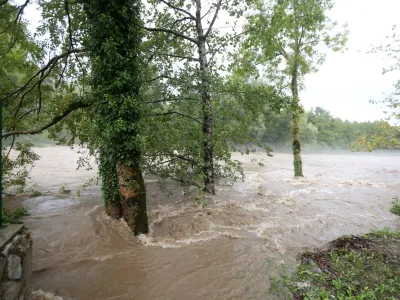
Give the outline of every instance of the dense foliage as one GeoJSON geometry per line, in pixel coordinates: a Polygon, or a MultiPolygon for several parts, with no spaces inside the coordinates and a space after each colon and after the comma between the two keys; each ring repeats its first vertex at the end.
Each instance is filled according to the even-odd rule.
{"type": "Polygon", "coordinates": [[[3,223],[14,224],[21,224],[24,222],[22,221],[25,216],[29,216],[29,213],[23,208],[18,208],[14,210],[9,210],[5,208],[3,208],[2,211],[3,223]]]}
{"type": "Polygon", "coordinates": [[[228,63],[233,52],[237,50],[238,38],[236,19],[243,14],[245,7],[240,1],[225,2],[220,0],[210,2],[198,0],[196,1],[149,1],[152,6],[148,9],[145,29],[150,32],[147,36],[144,49],[149,55],[149,68],[153,71],[148,79],[149,85],[148,91],[149,105],[148,131],[145,135],[145,166],[147,171],[163,178],[171,178],[187,185],[195,185],[210,193],[215,193],[214,180],[218,178],[228,178],[235,179],[241,176],[241,167],[239,162],[231,160],[231,152],[235,150],[238,144],[251,144],[257,143],[249,137],[248,130],[251,120],[260,114],[262,105],[283,106],[286,99],[272,86],[267,84],[251,84],[241,77],[229,75],[228,63]],[[216,20],[227,14],[231,15],[233,22],[225,24],[230,28],[229,33],[214,25],[216,20]]]}

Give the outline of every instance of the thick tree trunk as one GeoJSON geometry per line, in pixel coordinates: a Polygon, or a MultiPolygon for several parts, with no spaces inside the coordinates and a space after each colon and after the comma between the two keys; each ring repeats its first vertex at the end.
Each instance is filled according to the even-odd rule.
{"type": "Polygon", "coordinates": [[[103,0],[87,0],[84,5],[88,20],[88,33],[87,42],[92,66],[91,73],[91,81],[95,102],[93,106],[95,110],[96,145],[99,147],[100,157],[99,171],[102,181],[102,188],[107,213],[115,218],[123,217],[135,235],[148,232],[148,224],[146,208],[146,191],[139,163],[141,158],[141,136],[140,124],[143,113],[143,104],[140,98],[141,66],[139,57],[141,38],[140,1],[134,0],[107,1],[103,0]]]}
{"type": "Polygon", "coordinates": [[[120,201],[122,208],[122,214],[124,219],[135,235],[148,232],[148,222],[146,208],[146,192],[141,170],[138,164],[135,165],[121,164],[117,166],[120,196],[120,201]]]}
{"type": "Polygon", "coordinates": [[[292,76],[291,88],[293,100],[293,130],[292,134],[293,136],[293,140],[292,149],[293,153],[294,173],[296,177],[303,177],[302,163],[301,154],[300,132],[299,121],[300,117],[299,106],[298,83],[298,78],[297,65],[295,62],[294,70],[292,76]]]}
{"type": "Polygon", "coordinates": [[[213,167],[213,151],[212,134],[213,128],[211,99],[209,91],[209,73],[206,48],[206,39],[201,21],[201,0],[196,0],[196,28],[198,36],[198,48],[200,67],[201,78],[200,91],[203,114],[203,128],[202,126],[204,141],[203,145],[204,159],[203,169],[204,177],[204,191],[215,195],[215,175],[213,167]]]}
{"type": "Polygon", "coordinates": [[[106,187],[107,191],[105,193],[105,205],[106,213],[116,220],[122,217],[122,206],[120,202],[120,193],[118,187],[118,180],[117,171],[115,167],[107,160],[106,160],[104,155],[100,153],[99,162],[99,170],[102,175],[102,187],[106,187]],[[115,172],[109,172],[110,169],[115,169],[115,172]]]}

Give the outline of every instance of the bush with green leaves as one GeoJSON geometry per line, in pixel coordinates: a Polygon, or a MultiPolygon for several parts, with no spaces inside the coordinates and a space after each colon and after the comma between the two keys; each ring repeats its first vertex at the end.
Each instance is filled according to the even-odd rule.
{"type": "Polygon", "coordinates": [[[5,148],[2,149],[2,181],[3,189],[5,190],[10,187],[17,186],[19,192],[22,192],[26,186],[26,181],[29,177],[29,173],[34,164],[34,162],[40,159],[40,156],[31,150],[32,144],[26,143],[17,142],[14,148],[16,155],[15,157],[11,157],[11,153],[9,149],[5,148]]]}
{"type": "Polygon", "coordinates": [[[394,214],[398,215],[399,217],[400,215],[400,203],[398,197],[397,197],[395,198],[394,198],[392,203],[393,205],[390,211],[394,214]]]}
{"type": "Polygon", "coordinates": [[[22,220],[25,216],[29,216],[29,215],[28,211],[23,208],[18,208],[14,210],[11,210],[4,208],[3,207],[2,212],[3,224],[21,224],[23,223],[22,220]]]}

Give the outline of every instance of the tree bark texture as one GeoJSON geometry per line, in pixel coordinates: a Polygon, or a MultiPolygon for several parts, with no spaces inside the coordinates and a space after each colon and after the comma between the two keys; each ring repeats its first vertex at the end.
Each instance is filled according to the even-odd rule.
{"type": "Polygon", "coordinates": [[[292,147],[293,155],[294,173],[296,177],[303,177],[302,162],[301,154],[300,131],[299,123],[300,117],[299,106],[298,83],[298,75],[297,64],[295,64],[292,76],[291,87],[292,94],[293,100],[293,133],[292,131],[293,139],[292,147]]]}
{"type": "Polygon", "coordinates": [[[148,232],[148,223],[146,205],[146,190],[141,170],[138,164],[133,165],[123,164],[117,165],[120,196],[120,203],[122,207],[122,214],[124,219],[135,235],[148,232]]]}
{"type": "Polygon", "coordinates": [[[209,73],[206,48],[206,36],[205,36],[201,21],[201,0],[196,0],[196,27],[198,38],[198,50],[200,66],[200,75],[201,79],[200,90],[200,94],[202,103],[203,117],[203,124],[202,128],[204,140],[203,144],[204,160],[203,168],[204,178],[204,191],[215,195],[215,178],[213,156],[213,144],[212,139],[213,127],[211,98],[209,91],[209,73]]]}

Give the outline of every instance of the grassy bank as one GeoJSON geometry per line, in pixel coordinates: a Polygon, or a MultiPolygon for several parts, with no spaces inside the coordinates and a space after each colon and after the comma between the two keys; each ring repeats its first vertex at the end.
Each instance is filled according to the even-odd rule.
{"type": "MultiPolygon", "coordinates": [[[[295,270],[291,270],[287,267],[282,267],[280,275],[271,277],[271,292],[281,299],[309,300],[314,299],[367,300],[382,299],[389,300],[400,299],[400,232],[390,232],[386,227],[382,230],[374,231],[363,236],[343,236],[331,242],[321,249],[301,253],[298,257],[300,264],[295,270]]],[[[393,201],[392,213],[400,216],[400,203],[396,197],[393,201]]]]}
{"type": "Polygon", "coordinates": [[[330,243],[324,248],[317,251],[302,253],[299,258],[301,262],[293,276],[284,277],[284,284],[293,294],[295,299],[400,299],[400,232],[392,233],[386,230],[371,233],[364,236],[344,236],[330,243]]]}

